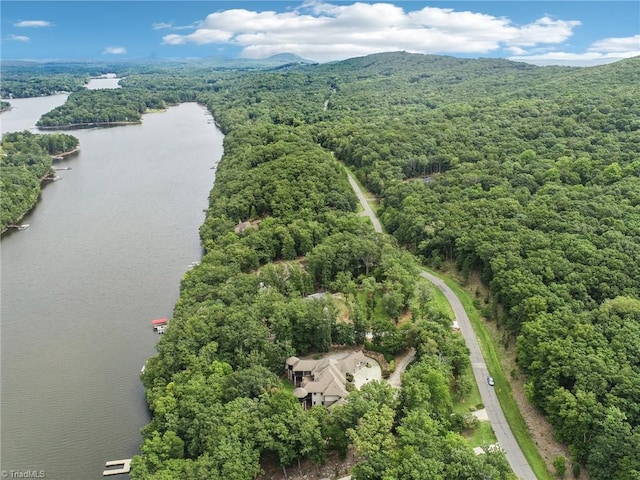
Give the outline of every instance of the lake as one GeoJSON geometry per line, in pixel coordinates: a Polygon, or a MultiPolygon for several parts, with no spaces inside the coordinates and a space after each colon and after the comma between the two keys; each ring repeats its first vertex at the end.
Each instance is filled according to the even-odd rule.
{"type": "MultiPolygon", "coordinates": [[[[1,243],[1,415],[2,471],[43,471],[48,479],[101,479],[105,461],[130,458],[137,453],[141,442],[140,430],[150,419],[138,373],[148,357],[154,355],[158,335],[152,331],[151,320],[158,317],[170,317],[179,292],[179,282],[190,264],[202,256],[198,234],[222,149],[223,135],[217,130],[208,111],[192,102],[157,113],[144,115],[140,125],[67,131],[80,139],[80,153],[54,166],[72,168],[57,172],[63,178],[44,187],[37,207],[21,221],[30,224],[28,229],[3,236],[1,243]]],[[[64,101],[64,96],[12,100],[14,110],[1,114],[2,131],[32,129],[39,116],[64,101]]],[[[111,478],[126,479],[126,474],[111,478]]]]}

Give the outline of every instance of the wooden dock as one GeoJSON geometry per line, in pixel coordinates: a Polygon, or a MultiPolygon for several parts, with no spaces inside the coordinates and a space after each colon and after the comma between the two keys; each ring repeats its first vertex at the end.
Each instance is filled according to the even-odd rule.
{"type": "Polygon", "coordinates": [[[112,467],[120,466],[120,468],[115,468],[103,471],[103,476],[108,476],[129,473],[131,468],[131,459],[125,459],[119,460],[109,461],[105,462],[105,468],[112,467]]]}

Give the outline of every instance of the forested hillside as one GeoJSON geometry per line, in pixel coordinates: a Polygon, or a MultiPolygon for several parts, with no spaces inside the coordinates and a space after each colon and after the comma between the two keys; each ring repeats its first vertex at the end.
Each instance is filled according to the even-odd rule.
{"type": "Polygon", "coordinates": [[[273,462],[285,470],[305,459],[320,465],[334,452],[357,457],[353,478],[514,478],[501,452],[476,456],[460,433],[465,427],[465,417],[451,412],[453,399],[463,397],[470,389],[463,376],[469,367],[468,352],[461,337],[450,330],[451,319],[434,307],[430,289],[418,282],[416,260],[355,214],[357,203],[343,170],[331,152],[319,145],[312,125],[324,118],[323,104],[330,90],[324,77],[297,71],[279,73],[219,79],[209,93],[200,93],[198,99],[207,104],[226,133],[223,158],[218,168],[201,236],[206,252],[200,264],[185,275],[169,329],[158,344],[158,355],[147,362],[143,380],[154,419],[145,430],[141,456],[134,458],[132,478],[251,479],[273,462]],[[363,343],[392,359],[394,354],[415,346],[418,360],[403,378],[405,388],[397,397],[385,382],[373,382],[350,394],[345,403],[328,409],[320,405],[304,411],[286,381],[280,380],[288,356],[326,352],[333,344],[361,348],[363,343]],[[319,291],[330,293],[321,299],[308,299],[309,294],[319,291]],[[236,229],[240,222],[250,222],[243,231],[236,229]]]}
{"type": "Polygon", "coordinates": [[[131,71],[122,92],[78,93],[73,111],[58,111],[55,122],[70,122],[73,114],[101,104],[87,119],[116,110],[137,112],[169,102],[193,100],[206,104],[225,133],[225,150],[200,236],[206,252],[200,265],[185,275],[171,324],[143,376],[153,420],[144,431],[143,454],[134,460],[132,478],[254,478],[265,464],[294,465],[304,457],[320,465],[331,452],[355,451],[354,478],[452,479],[509,478],[509,469],[500,453],[476,457],[460,435],[465,419],[451,413],[451,403],[469,390],[463,379],[469,365],[465,346],[416,280],[417,263],[400,245],[434,268],[453,263],[464,276],[477,272],[492,294],[482,300],[484,315],[503,329],[506,340],[515,344],[530,399],[549,416],[558,439],[568,444],[576,471],[583,465],[595,479],[640,479],[640,100],[640,57],[591,68],[539,67],[506,61],[389,53],[322,65],[292,66],[273,72],[223,73],[202,69],[131,71]],[[318,407],[304,412],[280,376],[286,357],[326,351],[332,344],[361,345],[371,333],[366,346],[391,356],[415,345],[419,361],[403,376],[403,390],[397,398],[384,383],[367,385],[330,411],[318,407]],[[377,234],[355,214],[357,203],[338,160],[348,164],[368,188],[379,196],[381,220],[394,238],[377,234]],[[335,292],[321,300],[305,300],[315,291],[335,292]]]}
{"type": "MultiPolygon", "coordinates": [[[[489,60],[449,60],[449,68],[438,68],[445,60],[402,55],[385,55],[351,61],[358,72],[332,79],[334,90],[329,103],[330,118],[316,126],[319,142],[358,170],[360,179],[383,198],[382,218],[387,229],[406,246],[435,266],[452,259],[465,275],[477,270],[492,292],[492,304],[485,312],[518,340],[519,363],[526,374],[530,398],[549,415],[559,439],[569,444],[576,461],[588,465],[592,478],[637,478],[640,471],[640,299],[640,60],[636,58],[606,66],[583,69],[540,68],[489,60]]],[[[339,65],[325,68],[336,77],[339,65]]]]}
{"type": "MultiPolygon", "coordinates": [[[[593,479],[637,478],[640,471],[640,299],[640,134],[640,60],[636,58],[605,66],[580,69],[541,67],[489,59],[471,60],[397,53],[378,55],[280,73],[253,75],[217,84],[215,95],[202,96],[227,133],[240,124],[248,125],[247,133],[260,130],[265,123],[278,125],[283,134],[299,138],[310,133],[319,144],[356,169],[361,180],[381,197],[384,226],[404,245],[435,267],[451,259],[465,275],[477,270],[493,293],[484,313],[517,340],[520,366],[525,374],[531,400],[548,414],[559,439],[569,444],[574,464],[586,464],[593,479]]],[[[206,246],[212,233],[225,232],[223,210],[233,212],[226,230],[236,221],[250,217],[254,207],[258,216],[273,214],[254,189],[245,189],[243,194],[219,199],[214,189],[212,208],[219,213],[208,217],[202,232],[206,246]],[[219,201],[227,204],[217,211],[219,201]]],[[[274,153],[259,146],[256,160],[244,159],[257,168],[274,153]]],[[[225,189],[226,178],[222,170],[216,189],[225,189]]],[[[282,142],[278,159],[288,155],[282,142]]]]}
{"type": "Polygon", "coordinates": [[[52,172],[52,157],[76,149],[79,143],[78,138],[64,134],[38,135],[28,131],[7,133],[3,135],[0,147],[0,191],[2,192],[0,206],[0,231],[5,231],[7,226],[15,223],[36,204],[39,196],[42,180],[46,175],[52,172]]]}

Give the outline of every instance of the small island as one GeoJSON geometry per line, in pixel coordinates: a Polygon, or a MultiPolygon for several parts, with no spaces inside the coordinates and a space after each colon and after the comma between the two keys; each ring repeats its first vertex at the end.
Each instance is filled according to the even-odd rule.
{"type": "Polygon", "coordinates": [[[12,108],[10,103],[3,100],[1,101],[0,102],[0,113],[11,109],[12,108]]]}

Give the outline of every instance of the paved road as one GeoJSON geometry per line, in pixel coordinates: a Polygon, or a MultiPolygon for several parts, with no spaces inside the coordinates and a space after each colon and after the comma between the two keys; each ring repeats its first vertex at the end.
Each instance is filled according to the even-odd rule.
{"type": "Polygon", "coordinates": [[[349,172],[347,171],[348,179],[360,202],[365,211],[361,215],[369,217],[373,224],[374,230],[377,232],[382,232],[381,224],[377,217],[372,210],[367,201],[366,198],[361,190],[355,180],[349,172]]]}
{"type": "Polygon", "coordinates": [[[387,381],[392,387],[399,388],[401,387],[401,375],[406,369],[410,363],[414,361],[416,352],[412,347],[407,354],[398,362],[394,371],[388,378],[387,381]]]}
{"type": "Polygon", "coordinates": [[[422,270],[421,275],[439,288],[445,295],[453,310],[462,334],[469,349],[472,368],[486,410],[499,444],[505,452],[506,458],[517,477],[526,480],[536,480],[536,477],[524,456],[507,422],[496,395],[494,388],[488,385],[487,378],[489,374],[476,337],[469,319],[459,299],[449,287],[439,278],[422,270]]]}
{"type": "MultiPolygon", "coordinates": [[[[496,395],[494,387],[489,386],[487,382],[488,371],[477,340],[470,321],[459,299],[449,287],[439,278],[423,270],[420,275],[434,284],[442,291],[451,305],[462,334],[469,349],[472,368],[482,399],[498,442],[504,451],[507,459],[516,476],[524,480],[536,480],[536,477],[525,458],[523,453],[516,441],[504,415],[496,395]]],[[[364,209],[364,214],[370,217],[376,232],[381,232],[382,228],[379,221],[369,206],[365,196],[353,178],[348,174],[350,184],[356,193],[364,209]]]]}

